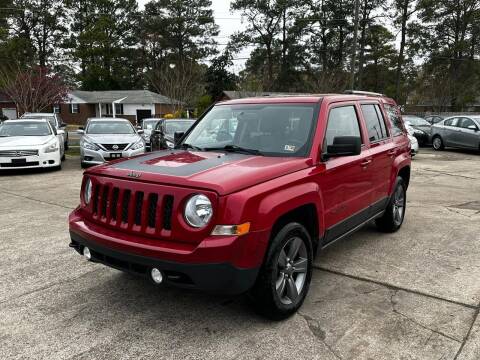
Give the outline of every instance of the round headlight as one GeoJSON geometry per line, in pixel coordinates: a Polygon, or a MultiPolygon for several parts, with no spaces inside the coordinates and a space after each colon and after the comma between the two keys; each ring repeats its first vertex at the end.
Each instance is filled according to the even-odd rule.
{"type": "Polygon", "coordinates": [[[92,184],[90,179],[88,178],[87,178],[84,189],[84,200],[86,204],[89,204],[92,194],[92,184]]]}
{"type": "Polygon", "coordinates": [[[208,224],[208,223],[212,217],[213,213],[212,205],[209,199],[204,195],[193,195],[187,202],[185,208],[185,219],[190,226],[197,228],[201,228],[208,224]]]}

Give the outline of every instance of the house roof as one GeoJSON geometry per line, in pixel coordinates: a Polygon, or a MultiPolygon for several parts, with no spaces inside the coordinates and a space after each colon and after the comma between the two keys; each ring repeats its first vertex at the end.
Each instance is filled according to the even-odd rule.
{"type": "Polygon", "coordinates": [[[245,91],[223,91],[223,94],[227,97],[232,100],[239,99],[257,97],[269,97],[294,95],[298,96],[305,95],[309,95],[307,94],[300,93],[284,92],[267,92],[245,91]]]}
{"type": "Polygon", "coordinates": [[[84,91],[76,90],[71,92],[71,94],[83,100],[87,103],[111,103],[115,101],[124,99],[118,103],[131,104],[171,104],[175,102],[168,97],[146,90],[123,90],[101,91],[84,91]]]}

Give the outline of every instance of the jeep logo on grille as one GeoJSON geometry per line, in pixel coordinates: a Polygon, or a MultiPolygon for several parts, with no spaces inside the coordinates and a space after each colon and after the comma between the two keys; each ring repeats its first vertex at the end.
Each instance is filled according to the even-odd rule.
{"type": "Polygon", "coordinates": [[[126,175],[129,177],[134,178],[140,178],[141,176],[141,174],[139,173],[137,173],[133,171],[132,171],[126,175]]]}
{"type": "Polygon", "coordinates": [[[112,148],[114,150],[118,150],[119,148],[119,146],[117,145],[113,145],[112,148]]]}

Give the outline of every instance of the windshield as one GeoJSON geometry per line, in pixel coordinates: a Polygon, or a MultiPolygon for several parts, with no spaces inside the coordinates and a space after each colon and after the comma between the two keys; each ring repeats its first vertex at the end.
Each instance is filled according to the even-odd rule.
{"type": "Polygon", "coordinates": [[[430,125],[430,123],[424,119],[416,116],[404,116],[404,121],[406,121],[415,126],[430,125]]]}
{"type": "Polygon", "coordinates": [[[86,134],[134,134],[135,132],[133,126],[129,123],[125,121],[112,121],[106,120],[108,121],[98,121],[90,122],[86,130],[86,134]]]}
{"type": "Polygon", "coordinates": [[[184,141],[188,145],[206,150],[214,148],[233,147],[255,150],[263,154],[275,156],[306,156],[310,149],[312,135],[315,125],[314,116],[317,104],[272,104],[246,105],[220,105],[213,108],[193,129],[184,141]]]}
{"type": "Polygon", "coordinates": [[[171,120],[167,120],[165,123],[165,130],[166,134],[171,135],[173,136],[175,132],[185,132],[194,124],[194,120],[185,120],[179,121],[171,120]]]}
{"type": "Polygon", "coordinates": [[[34,122],[16,122],[12,123],[6,122],[0,125],[0,137],[28,136],[46,136],[51,135],[51,130],[46,122],[41,122],[38,121],[34,122]]]}
{"type": "Polygon", "coordinates": [[[50,124],[54,127],[56,127],[56,121],[54,116],[43,115],[27,114],[29,115],[24,117],[26,118],[37,119],[43,119],[48,120],[50,124]]]}
{"type": "Polygon", "coordinates": [[[151,120],[143,120],[142,128],[146,130],[153,130],[156,126],[158,122],[161,119],[155,119],[151,120]]]}

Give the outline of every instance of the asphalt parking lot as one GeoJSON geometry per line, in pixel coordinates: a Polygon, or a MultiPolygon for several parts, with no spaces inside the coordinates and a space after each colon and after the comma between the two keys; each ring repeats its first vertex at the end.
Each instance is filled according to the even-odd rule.
{"type": "Polygon", "coordinates": [[[78,159],[68,158],[62,171],[0,175],[0,356],[5,359],[254,359],[437,359],[479,360],[480,354],[480,154],[455,151],[435,152],[423,149],[414,161],[406,221],[400,232],[390,235],[379,233],[372,225],[329,248],[318,256],[310,293],[300,313],[283,322],[270,322],[255,315],[244,298],[223,298],[175,289],[158,288],[148,282],[84,260],[68,247],[67,215],[78,203],[81,172],[78,159]]]}

